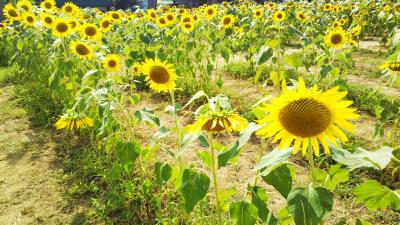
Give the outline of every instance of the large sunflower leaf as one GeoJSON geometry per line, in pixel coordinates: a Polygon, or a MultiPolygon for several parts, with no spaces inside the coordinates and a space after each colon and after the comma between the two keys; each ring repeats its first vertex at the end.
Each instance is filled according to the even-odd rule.
{"type": "Polygon", "coordinates": [[[275,188],[283,197],[287,198],[290,191],[291,191],[292,187],[292,181],[293,179],[292,174],[294,174],[294,170],[287,164],[283,164],[272,171],[272,172],[265,176],[262,176],[263,180],[267,183],[275,188]]]}
{"type": "Polygon", "coordinates": [[[185,212],[190,213],[198,202],[204,198],[208,192],[210,181],[209,177],[205,174],[200,172],[198,172],[192,169],[185,169],[183,173],[181,187],[180,185],[180,190],[184,199],[185,212]]]}
{"type": "Polygon", "coordinates": [[[351,171],[360,168],[364,167],[369,168],[373,168],[379,170],[384,169],[389,163],[393,156],[392,154],[393,148],[385,146],[381,147],[379,150],[373,151],[368,151],[359,147],[354,153],[352,153],[344,149],[339,147],[331,146],[332,154],[332,158],[336,161],[346,166],[351,171]]]}
{"type": "Polygon", "coordinates": [[[230,204],[230,214],[233,219],[237,225],[252,225],[256,224],[258,216],[258,211],[257,207],[253,204],[245,201],[241,201],[239,202],[235,202],[230,204]]]}
{"type": "Polygon", "coordinates": [[[316,225],[320,224],[325,217],[331,212],[333,205],[333,196],[331,192],[324,188],[315,188],[311,187],[306,188],[298,187],[294,188],[289,194],[287,199],[288,209],[290,213],[293,217],[296,225],[316,225]]]}
{"type": "Polygon", "coordinates": [[[368,208],[372,210],[377,209],[384,209],[390,206],[396,210],[400,210],[400,190],[394,191],[374,180],[367,180],[362,184],[358,186],[354,189],[354,193],[357,199],[365,204],[368,208]]]}
{"type": "Polygon", "coordinates": [[[270,152],[266,155],[261,158],[260,162],[256,165],[254,169],[257,170],[262,170],[262,171],[261,175],[266,176],[276,168],[283,164],[288,163],[288,159],[290,156],[292,152],[292,148],[282,149],[284,150],[278,150],[277,148],[270,152]]]}

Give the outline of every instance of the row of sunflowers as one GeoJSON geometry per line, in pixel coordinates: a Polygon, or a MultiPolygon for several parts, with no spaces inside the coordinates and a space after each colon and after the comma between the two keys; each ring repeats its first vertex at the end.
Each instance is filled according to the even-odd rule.
{"type": "MultiPolygon", "coordinates": [[[[9,60],[20,69],[20,79],[30,84],[31,94],[46,92],[43,102],[37,102],[36,115],[42,116],[59,130],[64,130],[69,142],[86,140],[93,149],[85,149],[86,163],[93,162],[98,175],[91,181],[100,185],[88,189],[97,194],[101,188],[107,190],[101,200],[92,202],[101,213],[98,220],[119,224],[296,224],[318,225],[330,219],[334,210],[334,195],[337,189],[346,184],[353,170],[359,169],[383,170],[396,161],[395,148],[385,146],[373,152],[362,149],[350,152],[342,148],[354,130],[363,128],[354,125],[360,114],[346,98],[347,93],[338,87],[322,89],[318,85],[326,79],[335,81],[345,79],[352,67],[352,53],[364,37],[378,36],[383,43],[393,46],[389,51],[387,61],[381,68],[391,87],[400,86],[400,48],[396,27],[399,23],[400,4],[389,1],[364,0],[360,1],[346,0],[333,3],[291,1],[279,4],[270,2],[261,5],[251,1],[224,2],[219,5],[206,5],[192,9],[165,6],[148,10],[103,12],[97,9],[83,9],[70,2],[58,8],[54,0],[44,0],[38,6],[28,0],[21,0],[6,5],[3,10],[6,20],[0,23],[0,35],[4,44],[13,49],[9,60]],[[232,61],[238,56],[256,72],[255,81],[259,82],[262,77],[281,93],[274,98],[267,94],[252,109],[253,118],[248,118],[234,110],[227,96],[219,94],[225,80],[217,71],[222,65],[232,61]],[[247,187],[240,189],[222,178],[221,171],[231,168],[253,137],[257,139],[258,161],[252,165],[253,172],[247,187]],[[143,107],[141,99],[152,93],[161,99],[171,123],[163,123],[155,111],[143,107]],[[306,184],[296,186],[295,177],[298,166],[288,158],[299,153],[307,159],[309,172],[306,184]],[[269,206],[267,184],[285,200],[279,209],[269,206]],[[289,53],[289,45],[301,45],[301,52],[293,54],[289,53]],[[127,211],[117,221],[112,215],[127,211]],[[188,155],[195,153],[196,161],[188,161],[188,155]],[[324,160],[330,160],[325,167],[321,166],[324,160]],[[152,133],[144,138],[144,131],[152,133]],[[193,118],[185,122],[188,115],[193,118]]],[[[372,210],[400,210],[400,190],[393,190],[375,180],[367,179],[352,190],[356,199],[372,210]]],[[[357,215],[357,224],[370,224],[366,219],[367,215],[357,215]]]]}

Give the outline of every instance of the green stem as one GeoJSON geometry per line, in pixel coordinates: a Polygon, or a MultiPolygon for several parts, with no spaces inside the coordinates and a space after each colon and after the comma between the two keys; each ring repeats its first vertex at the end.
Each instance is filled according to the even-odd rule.
{"type": "MultiPolygon", "coordinates": [[[[175,153],[180,154],[181,148],[181,139],[179,123],[177,115],[176,104],[175,96],[174,95],[174,91],[170,91],[171,99],[174,111],[174,123],[176,134],[177,152],[175,153]]],[[[180,155],[177,159],[177,160],[179,164],[180,168],[183,168],[183,164],[180,155]]]]}
{"type": "Polygon", "coordinates": [[[215,150],[213,146],[213,137],[212,133],[209,133],[209,143],[212,160],[212,171],[214,187],[215,197],[215,205],[217,213],[218,220],[218,224],[222,224],[220,209],[219,202],[218,188],[217,177],[217,170],[216,168],[217,166],[215,154],[215,150]]]}
{"type": "Polygon", "coordinates": [[[311,141],[310,142],[308,145],[308,149],[307,153],[308,155],[309,166],[310,172],[311,180],[314,184],[315,178],[314,180],[315,176],[315,173],[314,175],[315,168],[313,156],[313,151],[311,141]]]}
{"type": "MultiPolygon", "coordinates": [[[[261,139],[261,145],[259,149],[259,153],[258,155],[257,162],[259,162],[262,156],[264,148],[265,148],[265,139],[261,139]]],[[[257,170],[255,179],[254,180],[254,186],[256,186],[258,181],[259,173],[260,173],[259,170],[257,170]]]]}

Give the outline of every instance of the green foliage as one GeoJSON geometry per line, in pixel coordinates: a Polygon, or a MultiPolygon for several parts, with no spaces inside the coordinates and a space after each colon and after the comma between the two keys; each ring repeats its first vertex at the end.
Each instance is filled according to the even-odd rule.
{"type": "Polygon", "coordinates": [[[262,177],[265,182],[272,186],[285,198],[287,198],[292,188],[292,182],[294,173],[294,169],[289,165],[285,164],[278,167],[271,172],[267,175],[262,177]]]}
{"type": "Polygon", "coordinates": [[[377,209],[384,209],[390,206],[396,210],[400,210],[400,190],[396,190],[394,191],[384,186],[377,181],[373,180],[367,180],[362,184],[358,186],[354,190],[354,194],[358,200],[364,203],[368,208],[372,210],[377,209]]]}
{"type": "Polygon", "coordinates": [[[230,214],[236,225],[252,225],[256,224],[258,216],[258,211],[257,207],[253,204],[245,201],[239,201],[241,202],[237,202],[231,203],[230,208],[230,214]]]}
{"type": "Polygon", "coordinates": [[[331,191],[335,190],[338,184],[346,182],[349,180],[349,171],[344,169],[341,169],[341,165],[339,164],[335,164],[337,165],[332,165],[329,169],[328,173],[325,171],[321,169],[317,168],[315,171],[315,176],[316,180],[320,183],[326,188],[331,191]]]}
{"type": "Polygon", "coordinates": [[[287,198],[288,210],[292,215],[296,224],[297,225],[317,225],[321,223],[328,215],[331,211],[333,206],[333,194],[326,189],[322,188],[314,188],[310,186],[307,188],[297,187],[292,190],[287,198]]]}
{"type": "Polygon", "coordinates": [[[186,169],[183,171],[182,182],[180,188],[180,190],[185,201],[185,209],[187,213],[190,213],[198,202],[204,198],[208,192],[210,181],[209,177],[205,174],[200,172],[198,172],[192,169],[186,169]]]}
{"type": "Polygon", "coordinates": [[[247,63],[241,62],[232,62],[225,65],[224,68],[227,73],[232,75],[235,78],[240,79],[244,79],[254,77],[256,74],[256,72],[254,68],[247,63]]]}

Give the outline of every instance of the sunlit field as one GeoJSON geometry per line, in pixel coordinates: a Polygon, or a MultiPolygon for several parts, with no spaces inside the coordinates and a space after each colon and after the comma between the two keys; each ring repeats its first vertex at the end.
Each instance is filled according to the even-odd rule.
{"type": "Polygon", "coordinates": [[[0,24],[0,193],[0,224],[159,224],[320,225],[400,225],[400,2],[385,0],[345,0],[332,3],[317,1],[256,2],[239,0],[188,8],[160,3],[156,9],[112,10],[79,7],[71,2],[58,6],[54,0],[34,1],[20,0],[7,2],[3,9],[4,20],[0,24]]]}

